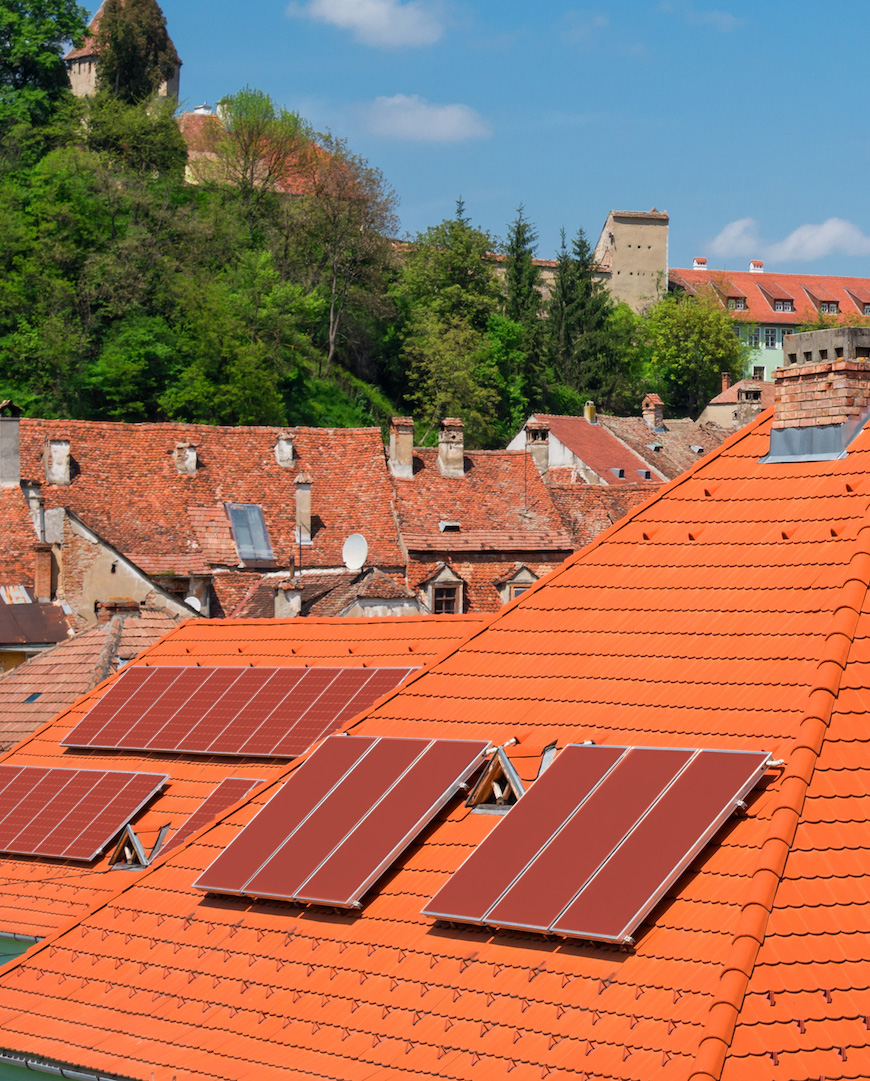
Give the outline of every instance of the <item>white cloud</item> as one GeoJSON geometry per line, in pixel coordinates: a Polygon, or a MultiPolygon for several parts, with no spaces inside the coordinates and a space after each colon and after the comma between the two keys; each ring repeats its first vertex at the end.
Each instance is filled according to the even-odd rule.
{"type": "Polygon", "coordinates": [[[364,44],[379,47],[393,48],[432,45],[442,37],[443,23],[439,5],[427,0],[310,0],[290,3],[287,14],[294,17],[305,17],[351,31],[356,39],[364,44]]]}
{"type": "Polygon", "coordinates": [[[461,104],[438,105],[430,103],[416,95],[397,94],[391,97],[379,97],[372,103],[362,107],[363,118],[368,132],[374,135],[394,139],[427,142],[455,142],[486,138],[492,136],[492,130],[488,122],[469,106],[461,104]]]}
{"type": "Polygon", "coordinates": [[[870,237],[854,224],[841,218],[830,218],[819,224],[809,223],[801,225],[780,241],[769,241],[762,237],[756,219],[744,218],[728,224],[709,245],[712,254],[720,258],[739,257],[764,258],[776,262],[810,261],[835,254],[850,256],[870,256],[870,237]]]}
{"type": "Polygon", "coordinates": [[[730,32],[743,25],[743,20],[729,12],[721,11],[698,11],[691,2],[669,2],[660,3],[660,8],[665,12],[683,16],[690,25],[703,26],[711,26],[718,31],[724,33],[730,32]]]}

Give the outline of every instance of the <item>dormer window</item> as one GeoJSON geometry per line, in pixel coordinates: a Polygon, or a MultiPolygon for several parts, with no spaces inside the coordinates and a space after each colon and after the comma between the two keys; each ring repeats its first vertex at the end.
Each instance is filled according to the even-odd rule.
{"type": "Polygon", "coordinates": [[[775,300],[774,305],[774,310],[778,312],[794,312],[794,305],[792,300],[775,300]]]}
{"type": "Polygon", "coordinates": [[[432,589],[432,614],[457,614],[460,610],[460,587],[456,585],[434,585],[432,589]]]}
{"type": "Polygon", "coordinates": [[[439,523],[439,531],[443,533],[459,533],[461,529],[460,523],[457,521],[441,520],[439,523]]]}
{"type": "Polygon", "coordinates": [[[731,310],[735,310],[742,311],[746,310],[746,297],[732,297],[728,299],[728,308],[731,310]]]}
{"type": "Polygon", "coordinates": [[[611,472],[619,479],[625,479],[625,471],[623,468],[615,467],[611,467],[611,472]]]}
{"type": "MultiPolygon", "coordinates": [[[[822,301],[820,304],[820,312],[824,314],[839,314],[839,302],[833,301],[827,301],[829,302],[822,301]]],[[[865,306],[865,312],[867,307],[865,306]]]]}

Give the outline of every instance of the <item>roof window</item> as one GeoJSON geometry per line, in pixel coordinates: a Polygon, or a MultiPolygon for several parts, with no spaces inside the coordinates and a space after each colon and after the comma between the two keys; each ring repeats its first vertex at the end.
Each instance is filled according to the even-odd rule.
{"type": "Polygon", "coordinates": [[[625,479],[625,471],[623,468],[615,467],[611,467],[611,472],[619,479],[625,479]]]}
{"type": "Polygon", "coordinates": [[[646,481],[651,480],[651,471],[647,469],[639,469],[637,471],[641,478],[641,479],[646,481]]]}
{"type": "Polygon", "coordinates": [[[442,520],[439,523],[439,531],[443,533],[458,533],[462,530],[459,521],[442,520]]]}
{"type": "Polygon", "coordinates": [[[466,800],[466,805],[481,813],[505,813],[524,795],[525,789],[522,781],[511,762],[504,748],[499,747],[493,755],[488,765],[466,800]]]}
{"type": "Polygon", "coordinates": [[[262,509],[258,504],[247,504],[227,503],[225,505],[238,555],[241,561],[274,562],[274,556],[262,509]]]}
{"type": "Polygon", "coordinates": [[[24,699],[24,703],[27,704],[32,703],[38,700],[43,692],[34,692],[28,696],[24,699]]]}

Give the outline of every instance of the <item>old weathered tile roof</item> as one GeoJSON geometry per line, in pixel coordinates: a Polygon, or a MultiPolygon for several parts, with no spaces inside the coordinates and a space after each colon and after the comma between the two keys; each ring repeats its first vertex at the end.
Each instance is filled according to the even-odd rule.
{"type": "Polygon", "coordinates": [[[710,404],[737,404],[741,390],[757,391],[761,393],[760,403],[763,408],[770,408],[774,405],[775,393],[775,384],[771,381],[748,379],[743,379],[735,382],[711,400],[710,404]]]}
{"type": "Polygon", "coordinates": [[[515,550],[518,542],[517,534],[534,538],[534,548],[542,545],[572,547],[545,486],[527,454],[508,451],[465,451],[466,468],[463,477],[442,476],[437,463],[438,451],[426,448],[414,448],[414,478],[395,480],[395,505],[400,534],[416,539],[427,538],[426,544],[437,543],[439,536],[446,549],[467,534],[488,534],[487,547],[491,551],[515,550]],[[458,523],[459,533],[443,533],[439,527],[442,520],[458,523]]]}
{"type": "Polygon", "coordinates": [[[192,572],[206,564],[239,564],[223,506],[226,501],[261,505],[277,562],[284,566],[299,554],[295,538],[295,478],[304,471],[312,477],[313,544],[303,549],[305,566],[341,566],[341,547],[348,533],[365,531],[372,562],[391,567],[403,562],[389,508],[392,490],[384,463],[383,443],[379,429],[247,428],[176,424],[131,424],[87,421],[49,421],[21,419],[21,468],[24,479],[41,481],[47,508],[67,506],[104,539],[150,573],[192,572]],[[43,453],[45,439],[68,439],[75,468],[69,486],[44,484],[43,453]],[[195,444],[198,462],[195,476],[179,474],[172,457],[179,442],[195,444]],[[276,461],[275,446],[282,431],[292,438],[295,451],[294,465],[285,468],[276,461]]]}
{"type": "Polygon", "coordinates": [[[164,611],[142,611],[134,615],[118,616],[36,655],[0,677],[0,750],[7,750],[55,716],[177,626],[178,621],[164,611]]]}
{"type": "MultiPolygon", "coordinates": [[[[359,914],[203,895],[191,885],[275,790],[263,789],[93,908],[89,914],[5,968],[0,984],[0,1045],[15,1054],[143,1080],[288,1077],[338,1079],[438,1077],[469,1081],[490,1077],[699,1081],[858,1079],[870,1075],[867,867],[870,844],[867,803],[870,750],[865,721],[870,665],[870,432],[863,432],[839,461],[761,465],[770,440],[768,412],[603,535],[355,724],[355,733],[517,740],[535,759],[549,741],[766,750],[783,761],[748,800],[745,818],[734,818],[696,858],[642,925],[632,950],[431,921],[419,911],[498,820],[455,802],[372,890],[359,914]]],[[[216,640],[198,650],[198,625],[178,633],[201,664],[215,655],[216,640]]]]}
{"type": "MultiPolygon", "coordinates": [[[[152,645],[133,663],[188,665],[207,657],[208,665],[323,666],[422,667],[481,626],[480,618],[422,616],[378,619],[192,620],[152,645]]],[[[111,684],[106,680],[81,697],[65,693],[62,712],[7,753],[1,761],[20,765],[156,771],[169,773],[168,787],[135,819],[135,829],[148,854],[155,847],[161,827],[168,825],[173,834],[214,790],[221,781],[234,776],[267,779],[283,773],[287,763],[265,758],[214,758],[178,755],[64,749],[60,742],[111,684]]],[[[80,915],[117,889],[117,873],[108,871],[108,852],[91,865],[0,855],[0,935],[11,933],[40,937],[51,933],[73,915],[80,915]]],[[[118,650],[121,655],[138,644],[145,629],[134,620],[118,650]]],[[[100,628],[76,639],[91,645],[100,628]]],[[[8,682],[0,680],[0,702],[4,687],[15,683],[14,675],[8,682]]],[[[88,656],[88,677],[93,674],[92,654],[88,656]]],[[[73,670],[70,685],[82,677],[73,670]]]]}
{"type": "Polygon", "coordinates": [[[590,543],[601,533],[655,493],[659,486],[657,482],[646,482],[605,486],[585,484],[566,480],[565,484],[551,482],[550,493],[560,510],[565,520],[571,523],[573,535],[578,548],[590,543]]]}
{"type": "Polygon", "coordinates": [[[745,297],[746,305],[743,310],[732,309],[728,312],[736,320],[766,324],[793,325],[816,321],[821,313],[818,303],[836,301],[839,305],[839,315],[846,324],[861,323],[865,314],[865,305],[870,304],[870,279],[844,276],[827,276],[807,274],[789,274],[776,272],[724,271],[675,268],[669,271],[670,286],[693,293],[700,289],[712,287],[724,304],[728,297],[745,297]],[[794,311],[776,311],[776,300],[793,301],[794,311]]]}
{"type": "MultiPolygon", "coordinates": [[[[727,434],[714,425],[700,424],[688,418],[665,419],[664,430],[654,430],[640,417],[621,417],[599,414],[599,424],[606,428],[652,466],[652,468],[669,480],[677,477],[696,463],[700,453],[706,453],[720,446],[727,434]],[[692,447],[702,447],[700,452],[692,447]]],[[[765,405],[772,405],[772,399],[765,405]]]]}

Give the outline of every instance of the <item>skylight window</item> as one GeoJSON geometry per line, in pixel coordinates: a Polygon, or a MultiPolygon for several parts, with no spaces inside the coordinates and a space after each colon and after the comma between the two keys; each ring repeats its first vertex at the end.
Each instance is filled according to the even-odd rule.
{"type": "Polygon", "coordinates": [[[262,509],[259,505],[227,503],[225,507],[229,518],[233,537],[239,557],[243,562],[256,561],[275,561],[262,509]]]}

